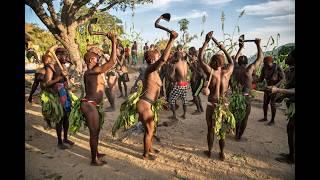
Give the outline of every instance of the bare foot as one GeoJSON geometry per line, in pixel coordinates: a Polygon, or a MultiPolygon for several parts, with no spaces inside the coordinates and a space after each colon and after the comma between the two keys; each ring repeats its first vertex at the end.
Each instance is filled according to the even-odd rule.
{"type": "Polygon", "coordinates": [[[62,142],[69,144],[70,145],[74,145],[75,143],[67,139],[66,139],[62,142]]]}
{"type": "Polygon", "coordinates": [[[220,160],[223,161],[224,161],[225,157],[224,153],[221,153],[220,151],[219,156],[220,160]]]}
{"type": "Polygon", "coordinates": [[[48,130],[53,129],[52,127],[47,125],[47,126],[44,127],[44,130],[48,130]]]}
{"type": "Polygon", "coordinates": [[[91,162],[91,165],[94,166],[104,166],[102,165],[107,164],[107,162],[102,160],[97,159],[97,160],[91,162]]]}
{"type": "Polygon", "coordinates": [[[248,139],[244,137],[239,137],[237,136],[235,137],[236,141],[240,142],[244,142],[248,141],[248,139]]]}
{"type": "Polygon", "coordinates": [[[292,159],[288,157],[278,157],[274,159],[278,161],[278,162],[282,162],[290,164],[293,164],[294,163],[293,159],[292,159]]]}
{"type": "Polygon", "coordinates": [[[99,159],[103,158],[106,154],[102,153],[97,153],[97,158],[99,159]]]}
{"type": "Polygon", "coordinates": [[[178,118],[175,116],[171,116],[168,118],[174,120],[178,121],[178,118]]]}
{"type": "Polygon", "coordinates": [[[202,152],[210,158],[211,156],[211,152],[207,150],[202,152]]]}
{"type": "Polygon", "coordinates": [[[201,114],[201,112],[196,110],[196,111],[191,114],[193,115],[197,115],[201,114]]]}
{"type": "Polygon", "coordinates": [[[58,144],[58,148],[62,150],[67,149],[68,149],[68,147],[62,143],[60,144],[58,144]]]}
{"type": "Polygon", "coordinates": [[[269,126],[273,126],[275,124],[274,121],[270,121],[270,122],[266,124],[269,126]]]}
{"type": "Polygon", "coordinates": [[[263,118],[257,121],[262,122],[263,122],[268,120],[265,118],[263,118]]]}
{"type": "Polygon", "coordinates": [[[161,152],[157,149],[154,148],[150,149],[149,153],[150,151],[150,153],[154,153],[157,154],[161,152]]]}
{"type": "Polygon", "coordinates": [[[186,119],[186,116],[184,115],[179,116],[184,119],[186,119]]]}
{"type": "Polygon", "coordinates": [[[143,158],[145,160],[151,160],[152,161],[156,159],[157,157],[155,155],[147,154],[149,155],[144,155],[143,158]]]}

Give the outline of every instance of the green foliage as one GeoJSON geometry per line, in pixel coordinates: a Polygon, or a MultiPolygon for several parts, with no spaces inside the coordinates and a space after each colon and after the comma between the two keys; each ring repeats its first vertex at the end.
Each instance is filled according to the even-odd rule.
{"type": "Polygon", "coordinates": [[[244,119],[246,112],[246,99],[241,90],[241,86],[237,84],[233,77],[231,80],[232,93],[230,97],[230,110],[234,116],[236,121],[236,122],[240,122],[244,119]]]}
{"type": "MultiPolygon", "coordinates": [[[[183,48],[185,49],[189,48],[186,46],[193,40],[199,37],[196,34],[192,35],[191,36],[188,32],[188,28],[189,22],[188,20],[184,18],[184,19],[179,20],[178,22],[180,29],[181,32],[183,33],[181,37],[180,35],[180,39],[178,43],[181,44],[182,44],[183,48]]],[[[203,18],[203,21],[205,21],[205,18],[203,18]]]]}
{"type": "MultiPolygon", "coordinates": [[[[78,27],[76,31],[76,42],[78,43],[81,55],[83,56],[86,52],[87,44],[86,40],[88,39],[90,44],[101,44],[104,46],[100,46],[105,50],[106,50],[111,47],[111,45],[110,41],[108,41],[106,37],[102,36],[91,36],[88,31],[88,26],[89,22],[86,22],[86,23],[78,27]]],[[[106,12],[96,12],[93,16],[92,18],[98,18],[97,24],[93,27],[95,31],[109,32],[110,31],[116,33],[120,35],[124,33],[123,30],[122,21],[116,17],[106,12]]],[[[80,9],[76,15],[77,16],[83,15],[87,13],[88,11],[88,7],[84,7],[80,9]]]]}
{"type": "Polygon", "coordinates": [[[41,93],[42,112],[43,116],[48,119],[52,122],[57,123],[59,123],[64,114],[63,108],[59,100],[59,98],[57,94],[50,93],[47,91],[43,90],[41,93]]]}
{"type": "Polygon", "coordinates": [[[293,101],[292,104],[291,102],[287,108],[285,115],[287,115],[288,119],[292,119],[290,118],[294,117],[295,113],[295,104],[293,101]]]}
{"type": "Polygon", "coordinates": [[[25,31],[28,36],[31,40],[31,42],[34,46],[35,45],[39,46],[39,49],[36,49],[38,53],[43,54],[44,54],[47,49],[58,42],[56,40],[54,37],[49,31],[42,29],[36,24],[25,23],[25,31]]]}
{"type": "Polygon", "coordinates": [[[225,139],[225,134],[235,129],[236,122],[234,116],[225,104],[225,99],[221,97],[221,99],[220,97],[216,106],[213,115],[214,120],[215,118],[215,123],[214,132],[217,136],[217,138],[218,140],[223,139],[225,139]]]}

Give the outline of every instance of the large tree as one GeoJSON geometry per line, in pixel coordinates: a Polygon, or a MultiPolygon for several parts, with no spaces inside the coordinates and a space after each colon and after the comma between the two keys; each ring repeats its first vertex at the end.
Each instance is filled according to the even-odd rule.
{"type": "Polygon", "coordinates": [[[61,0],[60,7],[60,12],[56,11],[53,4],[53,0],[25,0],[26,5],[32,8],[35,13],[48,29],[61,44],[69,51],[71,60],[76,64],[76,68],[78,72],[82,72],[82,65],[80,56],[79,47],[75,40],[76,36],[76,30],[78,26],[84,24],[88,20],[98,11],[102,12],[114,8],[119,9],[124,11],[128,7],[134,7],[135,4],[153,2],[153,0],[99,0],[95,3],[90,3],[90,0],[61,0]],[[78,11],[85,5],[90,6],[87,14],[78,16],[78,11]],[[105,6],[103,8],[99,9],[101,6],[105,6]]]}

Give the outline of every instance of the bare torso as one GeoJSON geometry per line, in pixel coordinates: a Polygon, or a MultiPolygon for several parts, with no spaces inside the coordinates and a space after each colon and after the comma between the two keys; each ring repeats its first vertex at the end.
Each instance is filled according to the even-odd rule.
{"type": "Polygon", "coordinates": [[[145,80],[143,82],[143,92],[145,97],[149,98],[149,99],[154,101],[158,99],[160,92],[160,87],[162,86],[162,82],[159,75],[158,71],[154,71],[150,73],[148,73],[146,72],[145,76],[145,80]]]}
{"type": "Polygon", "coordinates": [[[103,77],[103,73],[99,74],[89,74],[87,70],[84,74],[85,91],[86,93],[85,98],[89,100],[94,101],[98,104],[100,104],[103,99],[104,87],[105,86],[103,77]]]}
{"type": "Polygon", "coordinates": [[[262,70],[263,72],[264,70],[264,78],[266,79],[268,87],[269,86],[271,86],[276,84],[281,80],[280,73],[281,73],[280,70],[276,64],[273,64],[272,68],[269,68],[264,66],[262,70]]]}
{"type": "MultiPolygon", "coordinates": [[[[208,101],[211,102],[216,102],[219,98],[220,97],[224,97],[228,89],[229,79],[230,81],[230,74],[229,76],[226,70],[214,70],[211,81],[209,84],[210,93],[208,97],[208,101]]],[[[208,78],[210,75],[209,73],[208,78]]]]}
{"type": "MultiPolygon", "coordinates": [[[[48,64],[47,67],[48,68],[53,72],[51,80],[55,79],[60,76],[62,76],[62,71],[59,65],[57,64],[48,64]]],[[[50,87],[46,89],[52,92],[57,93],[58,91],[58,90],[55,85],[54,83],[51,87],[50,87]]],[[[66,79],[64,78],[58,82],[56,83],[65,83],[66,81],[66,79]]],[[[65,64],[61,64],[65,70],[66,69],[68,69],[63,65],[65,64]]]]}
{"type": "Polygon", "coordinates": [[[178,82],[187,81],[187,77],[188,67],[187,63],[184,61],[181,60],[179,61],[178,62],[174,64],[175,72],[175,81],[178,82]]]}
{"type": "MultiPolygon", "coordinates": [[[[252,72],[249,72],[247,67],[242,66],[236,66],[235,68],[234,66],[234,71],[232,76],[233,76],[236,81],[238,87],[240,86],[251,90],[252,86],[253,77],[252,76],[252,72]]],[[[241,90],[243,90],[242,88],[241,90]]]]}

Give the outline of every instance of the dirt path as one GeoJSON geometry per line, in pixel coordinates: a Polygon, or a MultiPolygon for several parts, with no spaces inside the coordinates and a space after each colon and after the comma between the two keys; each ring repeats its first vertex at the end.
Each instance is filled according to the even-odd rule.
{"type": "MultiPolygon", "coordinates": [[[[125,99],[117,99],[116,106],[118,111],[111,113],[106,113],[105,122],[100,138],[99,150],[107,154],[104,158],[109,163],[102,167],[94,167],[90,166],[89,134],[87,129],[82,129],[80,133],[70,137],[76,144],[68,150],[59,150],[56,146],[56,134],[54,129],[44,130],[45,123],[42,117],[39,98],[35,97],[33,104],[25,102],[25,145],[26,179],[89,179],[208,179],[295,179],[294,170],[295,166],[277,162],[274,158],[280,153],[288,152],[286,129],[286,120],[283,110],[279,109],[276,116],[276,125],[271,127],[256,121],[262,118],[261,96],[253,104],[246,131],[243,136],[246,141],[236,142],[232,136],[227,137],[225,149],[226,159],[223,163],[218,158],[219,146],[215,138],[212,158],[208,159],[202,152],[207,149],[205,113],[198,115],[190,115],[195,110],[195,106],[188,106],[187,118],[170,127],[159,127],[158,132],[161,142],[154,141],[154,147],[160,150],[158,157],[155,161],[145,161],[141,159],[143,149],[142,142],[143,134],[133,135],[121,142],[111,136],[111,128],[119,112],[119,106],[125,99]]],[[[172,112],[164,111],[160,113],[160,122],[168,121],[172,112]]],[[[178,108],[177,114],[182,114],[182,108],[178,108]]],[[[202,97],[204,108],[206,104],[205,97],[202,97]]],[[[30,89],[26,88],[26,99],[30,89]]],[[[132,87],[132,81],[127,87],[132,87]]],[[[26,80],[32,78],[26,76],[26,80]]],[[[106,101],[105,106],[109,105],[106,101]]]]}

